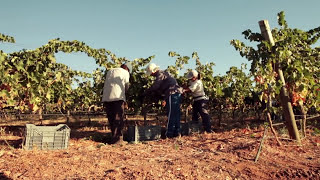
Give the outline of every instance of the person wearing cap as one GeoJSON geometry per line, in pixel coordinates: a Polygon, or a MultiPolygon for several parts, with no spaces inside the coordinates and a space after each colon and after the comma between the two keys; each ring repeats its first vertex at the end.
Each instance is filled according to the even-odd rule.
{"type": "Polygon", "coordinates": [[[106,111],[108,120],[111,130],[112,137],[111,138],[110,144],[121,143],[123,142],[123,136],[122,132],[124,125],[124,116],[125,116],[124,112],[126,97],[125,93],[129,87],[129,83],[130,73],[132,73],[132,66],[129,62],[121,65],[121,67],[117,68],[113,68],[108,71],[106,75],[106,78],[104,83],[102,101],[103,102],[105,111],[106,111]]]}
{"type": "Polygon", "coordinates": [[[169,72],[161,70],[158,68],[160,67],[153,63],[151,63],[146,67],[146,71],[147,75],[155,76],[155,80],[152,86],[143,93],[143,96],[152,95],[150,94],[155,93],[159,96],[162,96],[165,101],[166,110],[167,110],[168,121],[167,126],[166,137],[170,138],[180,136],[180,118],[181,114],[180,110],[181,96],[183,89],[178,84],[175,78],[171,76],[169,72]]]}
{"type": "Polygon", "coordinates": [[[188,87],[184,89],[184,92],[191,92],[191,93],[193,97],[193,104],[192,108],[193,108],[192,118],[192,122],[194,123],[198,123],[199,119],[199,114],[200,114],[204,128],[205,131],[210,133],[211,131],[211,126],[209,113],[208,106],[208,102],[209,98],[205,95],[203,84],[201,79],[200,78],[200,74],[195,70],[191,70],[187,75],[187,79],[189,80],[188,87]]]}

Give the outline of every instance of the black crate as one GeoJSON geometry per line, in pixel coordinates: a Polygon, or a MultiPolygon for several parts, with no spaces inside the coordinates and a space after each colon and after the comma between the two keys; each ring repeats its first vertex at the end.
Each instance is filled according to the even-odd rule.
{"type": "Polygon", "coordinates": [[[189,135],[195,133],[199,133],[203,132],[203,128],[201,123],[188,122],[186,123],[181,123],[181,134],[184,135],[189,135]]]}
{"type": "Polygon", "coordinates": [[[160,139],[161,137],[161,127],[156,125],[154,126],[140,126],[134,125],[136,126],[128,126],[128,128],[127,132],[125,136],[125,139],[130,142],[133,141],[137,142],[140,141],[146,141],[160,139]]]}

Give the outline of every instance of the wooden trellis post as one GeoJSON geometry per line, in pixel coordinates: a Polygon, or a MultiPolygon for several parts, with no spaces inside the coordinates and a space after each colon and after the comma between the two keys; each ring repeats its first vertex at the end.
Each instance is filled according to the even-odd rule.
{"type": "MultiPolygon", "coordinates": [[[[287,90],[285,86],[285,81],[280,63],[276,63],[275,66],[275,70],[278,74],[277,79],[281,81],[283,85],[280,92],[280,96],[281,106],[282,104],[285,119],[287,122],[287,126],[289,133],[290,137],[294,139],[299,143],[297,144],[301,144],[301,142],[298,129],[296,123],[291,103],[289,100],[289,98],[287,90]]],[[[269,24],[267,20],[260,20],[259,23],[261,33],[265,40],[269,41],[273,47],[275,43],[273,39],[269,24]]]]}

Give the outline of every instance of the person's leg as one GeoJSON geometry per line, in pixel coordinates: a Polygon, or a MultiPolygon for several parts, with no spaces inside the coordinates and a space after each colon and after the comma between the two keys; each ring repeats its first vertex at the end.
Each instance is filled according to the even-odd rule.
{"type": "Polygon", "coordinates": [[[172,110],[172,95],[170,95],[166,101],[166,107],[168,120],[167,124],[167,128],[166,137],[173,137],[174,129],[174,124],[175,126],[173,116],[174,116],[172,110]]]}
{"type": "Polygon", "coordinates": [[[192,108],[193,108],[192,115],[192,123],[198,123],[199,121],[199,114],[201,107],[201,103],[200,105],[199,101],[194,101],[192,108]]]}
{"type": "Polygon", "coordinates": [[[111,130],[111,136],[114,137],[115,133],[115,128],[114,124],[115,120],[115,112],[113,108],[114,107],[113,102],[105,102],[104,105],[105,112],[107,113],[108,123],[109,121],[109,126],[111,130]]]}
{"type": "Polygon", "coordinates": [[[201,116],[204,128],[205,131],[207,132],[211,132],[211,125],[209,112],[208,105],[208,100],[200,100],[200,105],[201,107],[199,112],[201,116]]]}
{"type": "Polygon", "coordinates": [[[172,96],[172,103],[171,101],[172,107],[172,117],[174,124],[173,136],[175,137],[180,135],[180,128],[181,112],[180,106],[181,102],[181,94],[177,93],[173,95],[172,96]]]}
{"type": "Polygon", "coordinates": [[[124,115],[125,117],[124,110],[124,101],[120,100],[122,101],[115,101],[114,105],[115,117],[114,125],[115,127],[115,133],[114,137],[115,142],[120,140],[124,140],[122,138],[123,134],[122,132],[124,125],[124,115]]]}

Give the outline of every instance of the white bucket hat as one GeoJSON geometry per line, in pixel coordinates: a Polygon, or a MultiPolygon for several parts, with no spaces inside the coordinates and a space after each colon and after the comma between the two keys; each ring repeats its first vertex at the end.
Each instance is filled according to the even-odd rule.
{"type": "Polygon", "coordinates": [[[159,70],[159,66],[155,65],[157,64],[151,63],[146,67],[146,74],[149,75],[150,75],[158,70],[159,70]]]}
{"type": "Polygon", "coordinates": [[[191,78],[195,77],[197,78],[198,76],[198,72],[196,70],[193,70],[189,71],[189,72],[186,77],[188,78],[186,79],[193,79],[191,78]]]}

